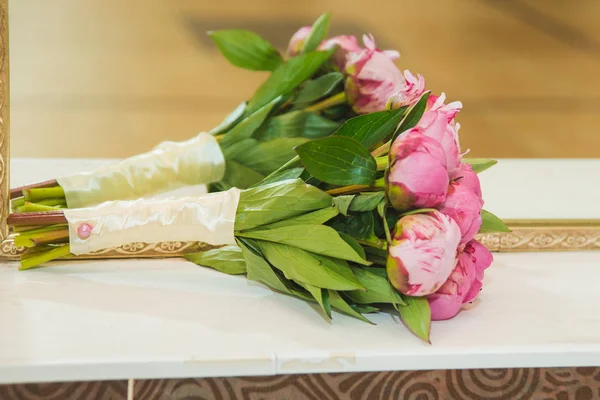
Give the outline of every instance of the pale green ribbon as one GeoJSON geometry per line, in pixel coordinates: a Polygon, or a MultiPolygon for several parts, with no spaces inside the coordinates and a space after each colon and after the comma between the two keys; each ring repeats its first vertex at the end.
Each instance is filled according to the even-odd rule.
{"type": "Polygon", "coordinates": [[[151,196],[183,187],[217,182],[223,178],[225,171],[225,162],[223,154],[217,141],[213,136],[205,133],[201,133],[196,137],[183,142],[163,142],[149,152],[131,157],[117,163],[101,167],[93,171],[58,178],[57,181],[64,190],[68,208],[77,208],[93,206],[107,201],[118,200],[127,200],[151,196]]]}

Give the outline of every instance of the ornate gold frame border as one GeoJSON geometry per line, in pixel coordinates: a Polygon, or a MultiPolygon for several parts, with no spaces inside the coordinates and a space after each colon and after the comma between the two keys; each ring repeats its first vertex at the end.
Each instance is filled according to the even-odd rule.
{"type": "MultiPolygon", "coordinates": [[[[565,251],[600,250],[600,220],[581,220],[577,221],[559,220],[516,220],[507,222],[513,232],[507,233],[491,233],[479,235],[478,239],[492,251],[497,252],[565,251]]],[[[90,255],[75,257],[80,259],[135,258],[155,258],[178,257],[184,254],[208,249],[212,247],[200,242],[164,242],[156,244],[151,244],[138,242],[117,248],[100,251],[90,255]]],[[[18,260],[20,255],[26,250],[15,246],[11,237],[0,243],[0,260],[18,260]]]]}
{"type": "MultiPolygon", "coordinates": [[[[555,220],[516,220],[507,222],[512,229],[512,233],[499,233],[483,234],[478,237],[490,250],[500,252],[551,251],[600,250],[600,220],[579,221],[555,220]]],[[[15,246],[8,234],[6,220],[9,210],[9,166],[9,65],[8,26],[8,0],[0,0],[0,242],[0,260],[16,260],[24,250],[15,246]]],[[[207,249],[205,244],[194,242],[165,242],[156,244],[136,243],[114,249],[105,250],[83,258],[93,259],[104,258],[147,258],[176,257],[186,253],[207,249]]]]}
{"type": "Polygon", "coordinates": [[[0,0],[0,241],[8,236],[8,228],[6,222],[9,210],[10,165],[9,160],[10,139],[9,114],[9,57],[8,34],[8,0],[0,0]]]}

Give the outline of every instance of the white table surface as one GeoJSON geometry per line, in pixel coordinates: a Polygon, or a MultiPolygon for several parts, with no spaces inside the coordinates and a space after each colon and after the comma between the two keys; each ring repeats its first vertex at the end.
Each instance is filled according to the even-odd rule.
{"type": "MultiPolygon", "coordinates": [[[[486,209],[505,219],[600,219],[600,159],[508,159],[500,160],[499,164],[480,174],[486,209]]],[[[88,170],[113,161],[105,159],[13,159],[11,163],[11,186],[17,186],[55,178],[61,175],[88,170]]]]}
{"type": "MultiPolygon", "coordinates": [[[[328,322],[309,304],[274,292],[242,277],[233,277],[177,259],[155,260],[72,261],[48,268],[18,273],[15,263],[0,263],[0,383],[42,381],[288,374],[292,373],[427,369],[564,366],[600,366],[600,289],[600,252],[581,253],[527,253],[495,254],[496,260],[486,276],[484,290],[473,308],[448,321],[432,323],[432,346],[410,335],[395,316],[387,314],[372,316],[375,326],[335,313],[333,322],[328,322]]],[[[18,161],[13,164],[14,183],[52,177],[48,167],[31,169],[35,163],[18,161]]],[[[55,172],[68,172],[67,162],[56,162],[55,172]]],[[[494,199],[496,207],[502,204],[501,199],[494,199]]],[[[501,182],[513,182],[506,177],[501,177],[501,182]]]]}

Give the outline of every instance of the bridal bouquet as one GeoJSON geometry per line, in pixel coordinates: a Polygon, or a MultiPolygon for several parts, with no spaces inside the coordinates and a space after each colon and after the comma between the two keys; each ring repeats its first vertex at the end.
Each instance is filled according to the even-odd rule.
{"type": "MultiPolygon", "coordinates": [[[[222,54],[234,65],[251,70],[272,71],[271,75],[257,90],[249,101],[241,103],[219,126],[184,142],[163,142],[151,151],[89,172],[74,174],[11,190],[13,212],[49,211],[53,209],[89,207],[110,200],[125,200],[151,196],[187,186],[210,184],[210,191],[226,190],[231,187],[246,188],[258,182],[294,156],[294,147],[309,140],[328,136],[348,119],[354,116],[385,108],[385,104],[365,100],[365,96],[358,96],[357,82],[362,78],[350,70],[357,68],[344,60],[349,52],[357,55],[362,51],[375,52],[375,45],[371,37],[365,40],[366,49],[360,47],[354,37],[344,36],[323,40],[328,31],[330,16],[326,14],[318,19],[312,27],[303,28],[292,40],[285,58],[268,42],[256,34],[240,30],[217,31],[209,33],[222,54]]],[[[395,52],[377,52],[372,63],[380,63],[376,59],[383,56],[392,67],[391,60],[399,55],[395,52]]],[[[368,85],[359,84],[360,90],[367,90],[368,85]]],[[[403,76],[394,76],[396,80],[404,80],[403,76]]]]}
{"type": "MultiPolygon", "coordinates": [[[[446,103],[445,95],[435,96],[425,90],[424,78],[398,72],[393,62],[398,53],[377,50],[371,37],[365,37],[363,49],[354,37],[346,36],[323,40],[328,22],[326,16],[295,34],[287,52],[293,57],[283,63],[272,52],[244,51],[251,48],[253,35],[246,33],[235,52],[217,40],[224,54],[236,65],[244,64],[239,57],[257,58],[251,66],[260,66],[260,54],[270,54],[276,70],[244,108],[243,115],[251,115],[274,101],[279,110],[294,106],[313,83],[331,74],[344,74],[344,116],[337,119],[339,126],[333,132],[293,145],[294,157],[279,159],[254,180],[244,185],[218,185],[219,192],[196,197],[110,201],[90,207],[10,214],[9,223],[17,233],[14,244],[28,248],[21,261],[21,269],[29,269],[60,257],[85,254],[134,242],[197,241],[213,246],[210,250],[186,255],[187,259],[200,265],[260,282],[281,293],[316,303],[329,318],[334,310],[369,322],[366,315],[380,311],[397,312],[410,331],[428,342],[431,321],[453,318],[465,303],[471,302],[481,290],[484,271],[492,262],[492,254],[475,239],[478,233],[508,230],[501,220],[483,209],[483,198],[477,174],[496,163],[488,159],[466,159],[459,146],[456,116],[462,105],[458,102],[446,103]],[[289,65],[311,54],[319,54],[318,66],[309,73],[303,63],[301,81],[313,76],[320,69],[323,74],[298,90],[298,72],[288,76],[289,65]]],[[[264,125],[237,143],[265,130],[264,125]]],[[[305,125],[295,137],[305,137],[305,125]]],[[[282,118],[297,111],[290,111],[272,119],[282,118]]],[[[220,145],[231,133],[223,134],[220,145]]],[[[318,104],[338,101],[327,99],[318,104]]]]}

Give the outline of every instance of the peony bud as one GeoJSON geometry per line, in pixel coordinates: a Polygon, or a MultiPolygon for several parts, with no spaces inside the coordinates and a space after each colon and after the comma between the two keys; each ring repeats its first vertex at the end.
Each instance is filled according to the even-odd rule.
{"type": "Polygon", "coordinates": [[[385,110],[389,99],[399,93],[407,90],[406,80],[393,61],[399,54],[393,51],[382,51],[376,48],[372,37],[366,36],[363,39],[366,48],[359,52],[348,52],[345,72],[348,77],[346,81],[346,93],[354,111],[361,114],[385,110]]]}
{"type": "Polygon", "coordinates": [[[452,218],[459,225],[462,236],[461,243],[466,243],[473,239],[477,233],[482,223],[481,212],[483,205],[483,199],[473,192],[471,188],[459,180],[451,184],[447,194],[446,201],[438,208],[442,213],[452,218]]]}
{"type": "Polygon", "coordinates": [[[415,214],[402,217],[398,222],[393,233],[393,238],[388,250],[387,263],[387,272],[390,281],[395,288],[404,294],[412,296],[423,296],[433,293],[441,287],[446,281],[456,264],[456,257],[458,245],[461,237],[459,228],[453,220],[436,211],[428,213],[415,214]]]}
{"type": "Polygon", "coordinates": [[[455,175],[461,159],[458,132],[460,125],[454,122],[455,115],[462,107],[461,102],[453,102],[447,105],[444,104],[445,98],[445,93],[437,97],[431,95],[428,99],[427,109],[416,126],[422,129],[424,134],[438,141],[442,146],[446,155],[446,164],[451,177],[455,175]]]}
{"type": "Polygon", "coordinates": [[[473,240],[466,244],[465,248],[458,256],[458,261],[456,266],[447,280],[438,291],[428,296],[433,320],[444,320],[454,317],[459,311],[463,304],[470,302],[476,297],[481,289],[484,272],[492,263],[493,257],[487,248],[477,241],[473,240]]]}
{"type": "Polygon", "coordinates": [[[404,211],[416,208],[428,208],[437,206],[445,201],[449,182],[449,178],[445,163],[445,157],[443,149],[439,143],[421,133],[419,129],[414,129],[398,137],[392,145],[389,153],[390,161],[390,166],[386,176],[386,190],[389,201],[394,208],[400,211],[404,211]]]}
{"type": "Polygon", "coordinates": [[[477,174],[473,170],[471,166],[467,163],[461,162],[457,171],[456,172],[454,177],[450,177],[454,180],[460,183],[460,185],[467,187],[481,199],[482,197],[482,192],[481,188],[480,181],[477,174]]]}
{"type": "Polygon", "coordinates": [[[390,105],[389,108],[393,109],[405,106],[412,106],[422,97],[425,91],[425,78],[420,74],[415,77],[409,70],[404,70],[405,85],[399,88],[398,92],[393,94],[388,101],[390,105]]]}
{"type": "Polygon", "coordinates": [[[292,37],[288,45],[287,53],[288,57],[292,57],[297,55],[301,51],[304,46],[305,41],[309,35],[311,31],[312,27],[310,26],[306,26],[299,29],[292,37]]]}
{"type": "Polygon", "coordinates": [[[337,36],[326,40],[322,42],[318,48],[318,50],[328,50],[338,45],[338,49],[333,56],[332,59],[335,65],[343,71],[345,69],[347,57],[348,53],[352,52],[356,53],[362,51],[362,49],[359,45],[355,36],[347,35],[343,35],[341,36],[337,36]]]}
{"type": "MultiPolygon", "coordinates": [[[[337,45],[338,49],[333,56],[332,61],[342,70],[345,68],[347,56],[349,52],[357,53],[363,50],[359,45],[355,36],[347,35],[341,35],[322,41],[317,49],[321,51],[331,49],[337,45]]],[[[287,53],[288,57],[292,57],[295,56],[301,52],[304,46],[306,40],[311,32],[312,26],[306,26],[299,29],[292,37],[289,43],[287,53]]]]}

